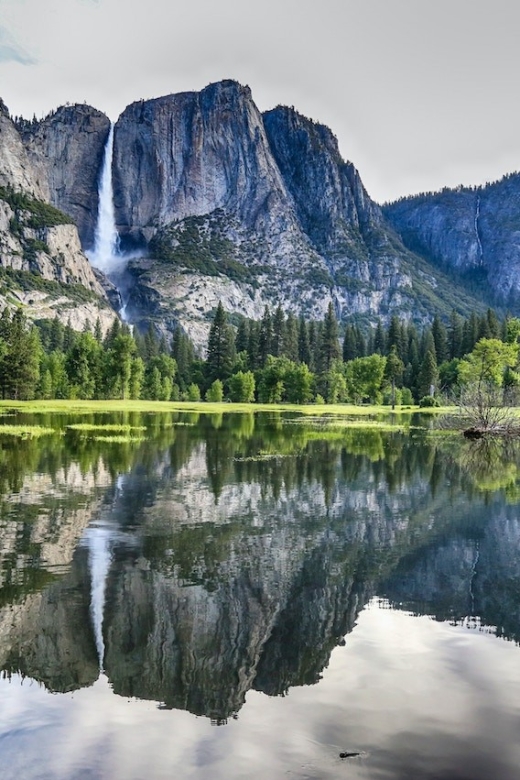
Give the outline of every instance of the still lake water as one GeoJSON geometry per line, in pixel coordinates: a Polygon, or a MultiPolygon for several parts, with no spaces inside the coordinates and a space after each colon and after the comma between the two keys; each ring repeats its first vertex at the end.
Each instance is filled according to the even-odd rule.
{"type": "MultiPolygon", "coordinates": [[[[21,441],[0,435],[0,776],[5,780],[96,780],[337,778],[471,780],[520,778],[520,455],[510,444],[469,442],[416,425],[405,432],[354,429],[288,415],[200,415],[180,414],[25,417],[23,421],[59,428],[53,435],[21,441]],[[74,423],[135,425],[129,432],[66,427],[74,423]],[[341,751],[360,754],[340,759],[341,751]]],[[[19,422],[11,416],[0,418],[0,424],[19,422]]]]}

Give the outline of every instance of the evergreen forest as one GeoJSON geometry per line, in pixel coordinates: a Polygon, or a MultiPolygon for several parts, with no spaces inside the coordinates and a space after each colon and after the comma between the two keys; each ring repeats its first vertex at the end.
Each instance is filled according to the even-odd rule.
{"type": "Polygon", "coordinates": [[[331,304],[323,321],[310,321],[266,307],[261,321],[243,319],[232,325],[220,302],[215,312],[208,337],[206,360],[197,355],[188,335],[177,327],[170,342],[158,337],[152,325],[143,335],[116,320],[110,331],[103,336],[99,322],[79,333],[56,319],[28,323],[22,309],[4,310],[0,318],[0,397],[4,399],[130,399],[280,403],[366,403],[433,406],[456,396],[459,389],[469,383],[483,380],[513,392],[520,387],[519,349],[520,320],[512,317],[499,318],[493,310],[463,318],[454,311],[446,324],[437,317],[423,329],[394,315],[385,327],[380,320],[369,332],[352,323],[341,329],[331,304]]]}

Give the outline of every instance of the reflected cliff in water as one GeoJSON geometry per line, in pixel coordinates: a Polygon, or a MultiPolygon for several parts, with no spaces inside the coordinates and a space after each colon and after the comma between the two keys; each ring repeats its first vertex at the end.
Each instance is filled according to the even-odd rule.
{"type": "MultiPolygon", "coordinates": [[[[141,438],[108,437],[70,428],[70,418],[54,420],[62,435],[14,444],[0,436],[2,464],[0,542],[0,666],[8,673],[19,672],[43,683],[51,691],[67,691],[93,684],[102,667],[116,694],[159,702],[163,707],[185,709],[221,722],[238,712],[251,689],[274,695],[318,681],[334,647],[353,629],[360,610],[377,594],[398,608],[470,625],[486,624],[503,637],[520,640],[520,520],[517,515],[519,452],[499,443],[487,454],[458,438],[434,435],[421,428],[386,433],[273,414],[212,416],[182,415],[132,416],[131,426],[147,430],[141,438]]],[[[108,423],[107,415],[89,420],[92,425],[108,423]]]]}

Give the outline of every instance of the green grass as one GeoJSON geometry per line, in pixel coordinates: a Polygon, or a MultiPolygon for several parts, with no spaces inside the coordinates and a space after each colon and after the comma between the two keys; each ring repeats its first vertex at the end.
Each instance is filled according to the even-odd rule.
{"type": "Polygon", "coordinates": [[[0,412],[14,410],[19,413],[40,413],[45,412],[87,414],[95,412],[100,413],[129,412],[133,411],[150,412],[194,411],[200,413],[274,412],[287,411],[322,418],[329,416],[338,416],[407,415],[417,412],[436,415],[453,411],[455,407],[444,407],[421,409],[417,406],[396,407],[393,413],[389,406],[379,405],[362,405],[346,404],[316,405],[241,403],[173,402],[138,400],[56,400],[14,401],[0,401],[0,412]]]}

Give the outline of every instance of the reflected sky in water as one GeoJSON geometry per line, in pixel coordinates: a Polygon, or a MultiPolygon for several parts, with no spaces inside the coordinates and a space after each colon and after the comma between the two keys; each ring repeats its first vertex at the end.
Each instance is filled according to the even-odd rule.
{"type": "Polygon", "coordinates": [[[48,439],[16,444],[0,435],[0,664],[0,754],[7,778],[217,778],[396,778],[504,779],[519,777],[520,675],[520,581],[519,454],[509,442],[483,447],[416,427],[392,433],[273,415],[252,416],[134,415],[125,424],[146,426],[145,440],[111,440],[94,426],[118,420],[91,417],[89,430],[66,428],[75,421],[64,416],[44,421],[60,430],[48,439]],[[341,751],[360,755],[341,760],[341,751]]]}

